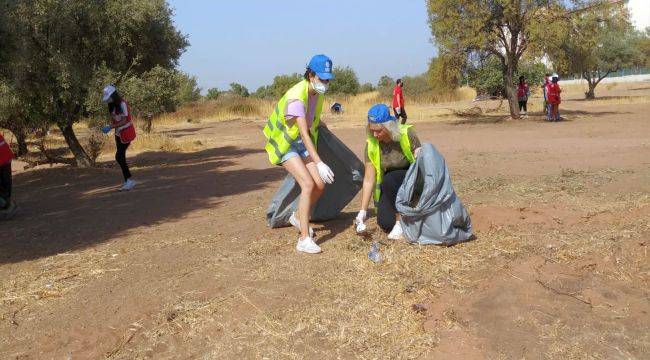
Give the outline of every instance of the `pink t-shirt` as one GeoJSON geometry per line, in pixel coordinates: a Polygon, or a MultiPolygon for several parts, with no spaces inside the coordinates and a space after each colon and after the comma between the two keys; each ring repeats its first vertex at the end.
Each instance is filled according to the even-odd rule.
{"type": "Polygon", "coordinates": [[[309,106],[307,111],[305,114],[305,104],[301,101],[296,99],[294,100],[289,100],[285,110],[285,119],[302,117],[306,119],[309,127],[313,124],[315,109],[319,97],[309,95],[308,100],[309,106]]]}

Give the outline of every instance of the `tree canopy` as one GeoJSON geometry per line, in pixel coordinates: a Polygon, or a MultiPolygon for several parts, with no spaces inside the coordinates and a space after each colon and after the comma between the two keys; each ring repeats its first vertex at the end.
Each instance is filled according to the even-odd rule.
{"type": "Polygon", "coordinates": [[[628,11],[624,3],[608,3],[600,1],[587,2],[588,6],[582,1],[576,1],[574,6],[585,6],[585,10],[568,17],[560,18],[558,23],[565,30],[556,34],[557,36],[547,40],[547,48],[552,60],[560,72],[572,74],[578,74],[588,82],[588,90],[585,94],[587,98],[591,99],[595,97],[595,89],[598,84],[611,73],[642,62],[642,54],[638,44],[638,36],[631,25],[628,11]]]}
{"type": "Polygon", "coordinates": [[[536,51],[541,46],[544,33],[544,26],[550,20],[548,16],[553,8],[559,6],[557,1],[516,0],[427,0],[430,30],[441,54],[459,54],[451,59],[467,59],[473,52],[489,53],[499,60],[501,65],[502,83],[509,101],[510,113],[512,117],[518,117],[518,110],[516,92],[512,84],[521,58],[528,51],[536,51]]]}
{"type": "Polygon", "coordinates": [[[73,155],[78,166],[88,166],[92,163],[75,135],[72,125],[81,119],[87,111],[85,105],[89,96],[100,96],[103,85],[96,82],[98,72],[116,74],[111,82],[119,84],[122,79],[147,73],[158,67],[162,69],[172,69],[187,46],[187,39],[173,26],[171,10],[165,0],[117,0],[95,1],[73,0],[32,0],[17,2],[3,2],[1,6],[6,17],[5,27],[13,30],[7,40],[7,48],[2,52],[5,77],[24,104],[38,104],[43,116],[26,118],[45,118],[59,127],[73,155]]]}

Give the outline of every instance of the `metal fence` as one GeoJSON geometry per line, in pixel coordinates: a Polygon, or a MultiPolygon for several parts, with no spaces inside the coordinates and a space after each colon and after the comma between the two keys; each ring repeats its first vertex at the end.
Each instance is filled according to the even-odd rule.
{"type": "MultiPolygon", "coordinates": [[[[625,76],[636,75],[641,75],[650,74],[650,68],[639,67],[637,68],[622,69],[618,71],[610,73],[606,78],[613,78],[625,76]]],[[[583,77],[579,74],[569,75],[563,76],[563,80],[573,80],[580,79],[583,77]]]]}

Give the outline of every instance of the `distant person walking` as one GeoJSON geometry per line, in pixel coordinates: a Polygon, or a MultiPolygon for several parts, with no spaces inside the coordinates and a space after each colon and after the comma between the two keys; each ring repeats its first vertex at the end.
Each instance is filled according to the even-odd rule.
{"type": "Polygon", "coordinates": [[[527,117],[527,101],[530,94],[529,84],[525,80],[524,75],[519,77],[519,82],[517,91],[519,107],[520,114],[527,117]]]}
{"type": "Polygon", "coordinates": [[[113,84],[104,87],[102,101],[108,104],[108,110],[111,117],[111,124],[101,128],[106,135],[114,128],[115,133],[116,153],[115,158],[121,169],[123,175],[124,181],[123,185],[119,189],[119,191],[127,191],[132,189],[136,184],[129,169],[126,158],[126,152],[131,142],[135,139],[136,135],[135,127],[132,120],[132,114],[128,102],[122,98],[113,84]]]}
{"type": "Polygon", "coordinates": [[[332,72],[332,62],[326,55],[316,55],[310,60],[303,79],[288,90],[278,102],[266,125],[263,130],[266,140],[265,148],[268,154],[269,160],[272,164],[283,166],[294,178],[300,187],[301,191],[298,204],[297,213],[291,215],[289,222],[301,232],[296,247],[298,251],[314,254],[321,252],[321,248],[314,240],[314,234],[310,224],[310,216],[312,207],[323,193],[326,183],[331,184],[334,180],[334,175],[330,167],[323,162],[319,156],[316,148],[319,129],[321,122],[321,116],[324,99],[324,93],[328,90],[329,82],[334,76],[332,72]]]}
{"type": "Polygon", "coordinates": [[[551,111],[550,109],[551,115],[551,121],[560,121],[559,109],[559,105],[561,102],[561,89],[558,83],[559,77],[554,74],[548,87],[547,92],[548,102],[550,103],[551,111]]]}
{"type": "Polygon", "coordinates": [[[17,210],[17,206],[12,199],[12,166],[13,153],[9,145],[4,138],[2,134],[0,134],[0,220],[7,220],[14,216],[17,210]]]}
{"type": "Polygon", "coordinates": [[[402,79],[397,79],[396,84],[393,90],[393,101],[392,105],[396,118],[399,119],[401,118],[401,124],[405,124],[407,120],[407,114],[406,114],[404,98],[403,93],[403,83],[402,79]]]}

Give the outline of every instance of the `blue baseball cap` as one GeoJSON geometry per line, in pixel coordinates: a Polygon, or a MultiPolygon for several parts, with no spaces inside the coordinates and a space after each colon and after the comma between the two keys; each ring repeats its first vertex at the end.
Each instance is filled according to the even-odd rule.
{"type": "Polygon", "coordinates": [[[368,112],[368,123],[380,124],[396,120],[396,117],[391,116],[389,108],[384,104],[376,104],[371,107],[368,112]]]}
{"type": "Polygon", "coordinates": [[[314,72],[320,79],[325,80],[329,80],[334,78],[334,75],[332,73],[332,62],[330,58],[325,55],[316,55],[312,57],[307,67],[314,72]]]}

